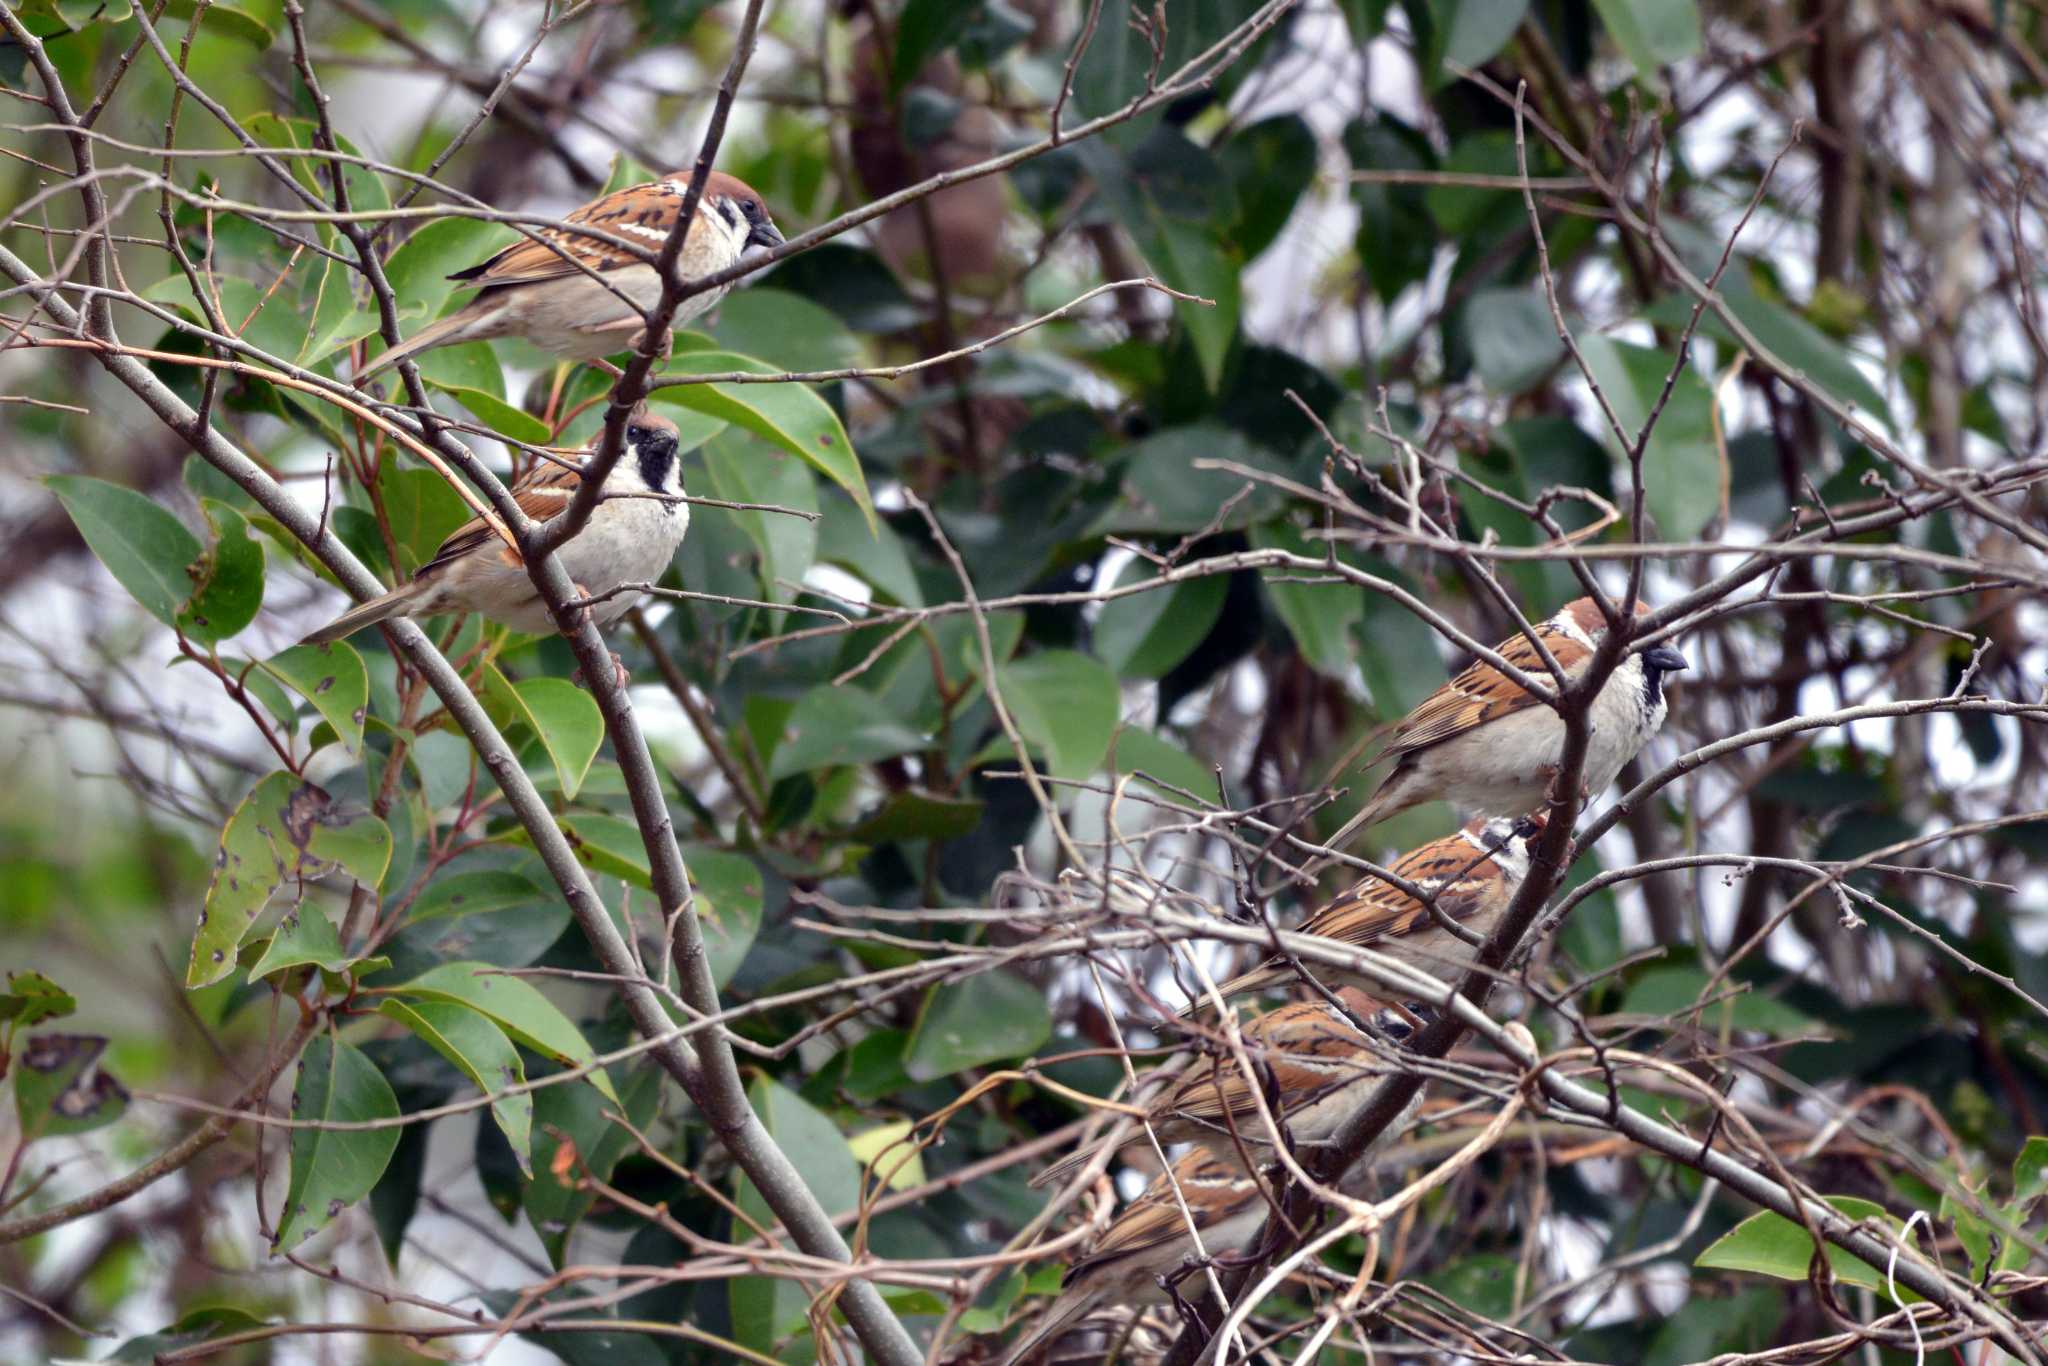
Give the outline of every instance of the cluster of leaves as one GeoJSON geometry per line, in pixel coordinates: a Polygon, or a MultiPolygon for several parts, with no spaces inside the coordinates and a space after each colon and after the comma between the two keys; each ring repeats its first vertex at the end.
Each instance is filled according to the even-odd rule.
{"type": "MultiPolygon", "coordinates": [[[[749,1101],[828,1212],[850,1211],[881,1188],[923,1193],[864,1221],[869,1252],[916,1258],[987,1256],[1044,1207],[1017,1167],[943,1180],[1078,1117],[1080,1107],[1027,1081],[999,1079],[927,1149],[902,1141],[1006,1062],[1092,1051],[1107,1034],[1052,973],[1000,969],[871,996],[857,1018],[812,1036],[845,978],[900,969],[1001,928],[935,923],[850,942],[810,930],[795,892],[890,909],[981,906],[1042,819],[990,692],[1055,790],[1126,775],[1162,798],[1279,798],[1313,789],[1326,761],[1445,681],[1447,658],[1430,629],[1387,597],[1281,570],[1202,574],[1083,606],[1075,590],[1133,589],[1205,557],[1258,549],[1335,559],[1432,598],[1462,596],[1456,575],[1424,558],[1332,541],[1294,484],[1376,503],[1381,485],[1328,464],[1330,433],[1392,478],[1375,425],[1461,462],[1442,510],[1462,536],[1533,548],[1552,535],[1516,509],[1560,488],[1563,528],[1603,541],[1680,540],[1783,519],[1785,487],[1770,431],[1721,432],[1713,390],[1752,340],[1875,425],[1898,420],[1856,363],[1854,327],[1795,302],[1770,259],[1721,249],[1731,223],[1675,205],[1660,225],[1695,277],[1715,277],[1743,339],[1663,271],[1607,316],[1566,318],[1620,432],[1587,402],[1551,314],[1517,174],[1556,179],[1572,169],[1458,73],[1522,62],[1531,32],[1555,40],[1565,79],[1587,83],[1610,51],[1630,73],[1600,88],[1616,123],[1704,46],[1693,0],[1349,0],[1339,8],[1357,48],[1396,33],[1414,50],[1427,126],[1370,110],[1326,140],[1300,112],[1246,115],[1301,59],[1292,15],[1203,92],[1017,165],[1001,181],[1023,254],[1010,267],[1023,306],[1048,311],[1107,273],[1075,241],[1126,241],[1162,281],[1201,301],[1068,321],[903,386],[698,383],[656,392],[682,427],[687,487],[751,509],[699,507],[668,584],[696,592],[617,645],[641,678],[677,676],[702,735],[663,754],[715,980],[750,1045],[749,1101]],[[1244,283],[1283,243],[1335,150],[1357,230],[1319,282],[1364,317],[1424,309],[1428,324],[1348,358],[1276,339],[1244,283]],[[1255,677],[1270,714],[1240,735],[1215,736],[1231,677],[1255,677]],[[1629,445],[1654,411],[1640,455],[1647,521],[1631,525],[1629,445]],[[1462,403],[1508,415],[1463,435],[1441,417],[1462,403]]],[[[197,458],[155,498],[84,474],[47,481],[93,554],[264,737],[277,767],[238,790],[187,923],[187,988],[209,1028],[237,1030],[282,996],[322,1013],[296,1064],[286,1190],[268,1232],[286,1255],[362,1204],[395,1267],[420,1204],[433,1111],[480,1096],[473,1165],[491,1205],[563,1267],[585,1225],[629,1234],[621,1264],[667,1266],[692,1252],[644,1208],[717,1242],[771,1222],[765,1202],[647,1062],[606,1058],[632,1039],[609,993],[566,981],[602,968],[462,735],[380,639],[277,650],[266,610],[331,577],[273,517],[197,458]]],[[[282,465],[337,452],[329,525],[367,566],[402,581],[469,512],[445,481],[283,370],[208,381],[195,328],[228,332],[281,365],[332,378],[375,354],[380,317],[334,224],[312,224],[318,254],[198,197],[260,193],[253,173],[181,169],[174,227],[194,272],[129,252],[158,374],[282,465]]],[[[1989,1061],[1905,1001],[1868,1006],[1770,967],[1742,972],[1751,992],[1696,1005],[1718,979],[1688,951],[1630,964],[1613,892],[1583,903],[1559,945],[1573,976],[1621,967],[1588,991],[1586,1007],[1776,1045],[1801,1081],[1881,1080],[2048,1104],[2039,1025],[1973,984],[1948,989],[2016,1045],[1989,1061]]],[[[649,866],[595,702],[567,682],[567,650],[471,620],[437,627],[624,927],[660,958],[649,866]]],[[[678,340],[664,377],[824,370],[923,355],[954,325],[931,305],[944,250],[917,265],[839,239],[785,261],[678,340]]],[[[911,151],[944,143],[976,93],[1059,92],[1064,58],[1010,4],[909,0],[892,14],[887,111],[911,151]]],[[[1993,1204],[1907,1172],[1837,1198],[1856,1217],[1938,1216],[1979,1272],[2021,1269],[2044,1181],[2044,1143],[1988,1102],[1961,1127],[1973,1148],[1938,1176],[1976,1191],[1996,1151],[2016,1152],[2010,1192],[1993,1204]]],[[[53,983],[20,972],[0,997],[0,1076],[11,1070],[25,1143],[78,1134],[121,1117],[126,1093],[97,1063],[105,1039],[31,1029],[76,1007],[53,983]]],[[[423,357],[429,389],[511,444],[577,444],[593,431],[602,375],[546,369],[524,393],[507,382],[539,359],[517,343],[469,343],[423,357]]],[[[1164,32],[1125,21],[1113,0],[1074,74],[1068,122],[1111,114],[1253,15],[1246,0],[1169,4],[1164,32]]],[[[647,1289],[607,1308],[619,1320],[682,1322],[784,1360],[809,1360],[811,1293],[791,1279],[748,1275],[647,1289]]],[[[206,6],[190,68],[268,146],[306,151],[316,128],[240,68],[277,39],[279,18],[258,1],[206,6]]],[[[1675,1361],[1774,1342],[1785,1321],[1778,1295],[1755,1291],[1575,1336],[1581,1358],[1675,1361]]],[[[789,223],[857,204],[813,118],[771,115],[724,157],[789,223]]],[[[1557,1165],[1543,1178],[1557,1207],[1606,1231],[1612,1258],[1667,1236],[1696,1192],[1689,1174],[1645,1156],[1615,1192],[1557,1165]]],[[[1904,794],[1846,780],[1821,750],[1768,788],[1852,857],[1891,839],[1904,794]]],[[[508,228],[450,216],[414,230],[382,258],[409,330],[451,306],[449,274],[506,241],[508,228]]],[[[1524,1231],[1478,1219],[1420,1254],[1416,1275],[1476,1315],[1510,1310],[1524,1231]]],[[[1701,1268],[1806,1279],[1812,1247],[1796,1224],[1718,1204],[1685,1247],[1701,1268]]],[[[131,39],[128,8],[46,0],[21,10],[79,89],[131,39]]],[[[628,1332],[528,1334],[569,1361],[714,1359],[711,1348],[628,1332]]],[[[1809,478],[1822,501],[1855,502],[1876,462],[1848,428],[1833,427],[1809,478]]],[[[1554,269],[1630,264],[1590,215],[1546,224],[1554,269]]],[[[1058,1274],[1000,1275],[958,1326],[993,1334],[1058,1274]]],[[[1565,565],[1523,561],[1502,576],[1533,612],[1577,593],[1565,565]]],[[[247,1313],[197,1309],[128,1355],[253,1325],[247,1313]]],[[[649,42],[689,40],[706,6],[629,6],[649,42]]],[[[1094,1055],[1040,1069],[1074,1092],[1108,1094],[1121,1069],[1094,1055]]],[[[356,211],[390,209],[398,179],[353,166],[340,173],[356,211]]],[[[1442,833],[1448,813],[1428,807],[1380,828],[1390,846],[1442,833]]],[[[953,1307],[922,1290],[890,1299],[920,1329],[953,1307]]],[[[160,126],[168,89],[151,73],[128,93],[160,126]]],[[[1993,918],[1972,949],[2017,958],[2010,931],[1993,918]]],[[[332,193],[324,162],[286,157],[309,192],[332,193]]],[[[1461,1185],[1431,1215],[1440,1228],[1481,1197],[1461,1185]]],[[[1886,1278],[1845,1257],[1836,1273],[1882,1294],[1886,1278]]],[[[1669,1094],[1629,1103],[1706,1124],[1669,1094]]],[[[430,165],[439,137],[422,137],[407,170],[430,165]]],[[[611,186],[646,175],[621,154],[611,186]]],[[[1333,829],[1357,793],[1316,815],[1333,829]]]]}

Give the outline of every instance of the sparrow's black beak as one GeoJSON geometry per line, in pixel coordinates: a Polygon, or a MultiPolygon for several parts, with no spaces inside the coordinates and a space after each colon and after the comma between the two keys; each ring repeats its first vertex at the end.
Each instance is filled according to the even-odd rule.
{"type": "Polygon", "coordinates": [[[1674,672],[1688,670],[1689,664],[1684,656],[1671,648],[1660,646],[1644,652],[1644,661],[1647,666],[1663,672],[1674,672]]]}
{"type": "Polygon", "coordinates": [[[772,221],[764,217],[753,224],[745,241],[745,246],[758,246],[771,249],[783,244],[785,240],[782,234],[772,221]]]}

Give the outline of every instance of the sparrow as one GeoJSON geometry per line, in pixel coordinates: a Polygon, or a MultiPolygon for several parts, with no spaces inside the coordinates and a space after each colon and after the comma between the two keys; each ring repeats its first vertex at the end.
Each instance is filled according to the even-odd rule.
{"type": "MultiPolygon", "coordinates": [[[[1272,1135],[1259,1106],[1263,1096],[1296,1144],[1318,1144],[1330,1138],[1379,1083],[1400,1069],[1389,1065],[1389,1046],[1368,1036],[1324,999],[1284,1005],[1240,1027],[1244,1050],[1255,1071],[1251,1078],[1229,1053],[1197,1061],[1146,1106],[1146,1122],[1162,1144],[1198,1143],[1218,1161],[1243,1171],[1247,1155],[1256,1162],[1271,1156],[1272,1135]]],[[[1099,1149],[1084,1149],[1046,1167],[1029,1184],[1043,1188],[1064,1181],[1097,1156],[1099,1149]]],[[[1358,1016],[1370,1016],[1376,1007],[1366,995],[1348,988],[1339,993],[1358,1016]]],[[[1115,1143],[1118,1150],[1143,1142],[1141,1131],[1115,1143]]],[[[1401,1125],[1390,1124],[1375,1149],[1401,1125]]],[[[1390,1029],[1405,1035],[1404,1024],[1390,1029]]]]}
{"type": "MultiPolygon", "coordinates": [[[[559,227],[542,228],[482,262],[448,277],[480,286],[475,299],[391,348],[356,376],[358,386],[408,356],[439,346],[509,336],[523,337],[545,350],[572,360],[590,360],[640,345],[645,311],[658,301],[661,283],[655,266],[610,243],[576,232],[570,225],[582,225],[659,250],[675,227],[692,175],[677,170],[656,181],[625,187],[574,210],[559,227]]],[[[737,264],[747,246],[775,247],[784,241],[757,192],[730,174],[712,172],[677,261],[682,279],[700,278],[737,264]]],[[[681,327],[715,306],[729,285],[686,297],[674,316],[673,326],[681,327]]]]}
{"type": "MultiPolygon", "coordinates": [[[[1529,870],[1531,846],[1544,827],[1545,816],[1533,813],[1514,820],[1499,817],[1471,822],[1454,834],[1420,846],[1393,863],[1391,871],[1433,895],[1436,910],[1482,939],[1490,938],[1529,870]]],[[[1442,926],[1426,905],[1388,882],[1370,876],[1309,916],[1298,932],[1332,940],[1347,947],[1370,948],[1446,982],[1457,982],[1472,962],[1474,949],[1442,926]]],[[[1277,956],[1221,984],[1217,991],[1226,998],[1269,988],[1297,980],[1288,959],[1277,956]]],[[[1310,963],[1309,969],[1327,984],[1352,984],[1372,999],[1388,1003],[1389,989],[1372,979],[1310,963]]],[[[1206,996],[1189,1006],[1183,1015],[1195,1016],[1210,1006],[1206,996]]]]}
{"type": "MultiPolygon", "coordinates": [[[[1350,834],[1422,803],[1441,799],[1474,815],[1516,816],[1543,804],[1558,773],[1566,732],[1559,714],[1482,660],[1463,671],[1398,722],[1381,757],[1393,757],[1396,764],[1364,806],[1330,841],[1333,846],[1350,834]]],[[[1665,675],[1689,667],[1685,657],[1666,646],[1626,654],[1588,710],[1591,730],[1581,784],[1588,794],[1605,789],[1666,718],[1665,675]]],[[[1581,675],[1607,631],[1607,621],[1591,597],[1574,600],[1534,629],[1568,680],[1581,675]]],[[[1554,681],[1526,634],[1518,634],[1497,646],[1495,652],[1534,679],[1554,681]]],[[[1649,607],[1638,600],[1636,615],[1646,615],[1649,607]]]]}
{"type": "MultiPolygon", "coordinates": [[[[556,552],[582,598],[601,596],[625,584],[659,579],[682,542],[689,524],[675,424],[641,406],[629,418],[624,449],[605,482],[606,497],[597,504],[581,531],[556,552]]],[[[523,560],[479,517],[454,530],[407,584],[359,605],[304,638],[302,644],[326,644],[393,617],[472,611],[524,633],[541,634],[555,630],[553,615],[530,578],[523,560]]],[[[547,461],[515,483],[511,493],[528,518],[543,523],[567,509],[580,483],[580,469],[547,461]]],[[[601,627],[624,615],[639,595],[622,593],[586,607],[601,627]]],[[[582,454],[593,455],[599,435],[582,454]]]]}
{"type": "Polygon", "coordinates": [[[1207,1258],[1244,1253],[1264,1224],[1269,1206],[1259,1184],[1234,1166],[1197,1149],[1180,1159],[1117,1217],[1090,1252],[1074,1263],[1063,1276],[1061,1294],[1030,1332],[1006,1355],[1001,1366],[1015,1366],[1101,1308],[1163,1304],[1169,1296],[1160,1279],[1207,1258]],[[1199,1249],[1190,1233],[1190,1217],[1200,1240],[1199,1249]]]}

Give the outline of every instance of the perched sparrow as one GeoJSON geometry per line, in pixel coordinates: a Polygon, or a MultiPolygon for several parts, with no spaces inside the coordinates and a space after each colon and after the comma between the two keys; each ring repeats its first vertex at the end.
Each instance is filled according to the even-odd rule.
{"type": "MultiPolygon", "coordinates": [[[[640,494],[681,495],[683,488],[676,425],[642,407],[633,414],[626,431],[626,446],[606,481],[606,493],[580,532],[556,551],[580,596],[602,595],[624,584],[660,578],[683,539],[689,522],[688,504],[640,494]]],[[[454,531],[406,585],[357,606],[303,640],[308,644],[325,644],[392,617],[473,611],[523,632],[538,634],[554,630],[553,616],[530,579],[523,561],[479,518],[454,531]]],[[[511,492],[528,517],[544,523],[567,508],[581,479],[576,469],[544,462],[516,484],[511,492]]],[[[619,594],[588,608],[601,627],[630,609],[637,594],[619,594]]]]}
{"type": "Polygon", "coordinates": [[[1220,1163],[1199,1148],[1178,1161],[1118,1216],[1091,1251],[1069,1268],[1062,1280],[1062,1293],[1037,1324],[1004,1359],[1003,1366],[1014,1366],[1101,1308],[1161,1304],[1169,1298],[1159,1280],[1202,1258],[1241,1254],[1256,1237],[1270,1208],[1258,1184],[1232,1165],[1220,1163]],[[1189,1215],[1200,1238],[1199,1250],[1190,1234],[1189,1215]]]}
{"type": "MultiPolygon", "coordinates": [[[[358,385],[405,357],[438,346],[519,335],[553,354],[586,361],[639,345],[644,310],[658,302],[661,284],[655,266],[601,240],[564,228],[545,228],[450,278],[477,284],[480,291],[469,304],[430,324],[386,352],[357,376],[358,385]]],[[[735,265],[748,245],[777,246],[784,240],[757,192],[729,174],[712,172],[677,263],[682,279],[700,278],[735,265]]],[[[677,222],[692,174],[678,170],[657,181],[626,187],[583,206],[563,219],[659,250],[677,222]]],[[[727,291],[722,287],[686,297],[673,319],[679,327],[712,308],[727,291]]]]}
{"type": "MultiPolygon", "coordinates": [[[[1472,822],[1456,833],[1421,846],[1391,865],[1391,871],[1434,895],[1437,911],[1483,938],[1489,937],[1529,871],[1529,847],[1543,827],[1545,818],[1538,813],[1513,821],[1503,818],[1472,822]]],[[[1307,918],[1298,931],[1353,947],[1370,948],[1445,981],[1456,982],[1473,960],[1473,948],[1444,929],[1424,904],[1389,883],[1369,877],[1307,918]]],[[[1218,986],[1225,998],[1295,981],[1295,973],[1286,959],[1276,957],[1218,986]]],[[[1375,1000],[1387,1001],[1389,989],[1370,979],[1309,963],[1309,970],[1326,983],[1353,985],[1375,1000]]],[[[1192,1016],[1207,1008],[1207,1000],[1198,1000],[1185,1012],[1192,1016]]]]}
{"type": "MultiPolygon", "coordinates": [[[[1277,1112],[1295,1143],[1316,1144],[1328,1139],[1381,1081],[1398,1069],[1387,1062],[1389,1048],[1362,1033],[1340,1012],[1321,999],[1282,1006],[1241,1026],[1245,1054],[1257,1074],[1250,1079],[1231,1055],[1198,1060],[1147,1106],[1147,1121],[1161,1144],[1199,1143],[1219,1162],[1242,1170],[1245,1156],[1261,1163],[1271,1155],[1272,1134],[1260,1112],[1261,1095],[1272,1105],[1277,1090],[1277,1112]]],[[[1048,1166],[1030,1184],[1037,1188],[1067,1180],[1098,1154],[1087,1148],[1048,1166]]],[[[1348,988],[1341,993],[1360,1016],[1373,1014],[1373,1002],[1348,988]]],[[[1118,1143],[1120,1149],[1143,1141],[1140,1132],[1118,1143]]],[[[1400,1126],[1396,1122],[1384,1131],[1391,1136],[1400,1126]]]]}
{"type": "MultiPolygon", "coordinates": [[[[1566,731],[1560,716],[1488,664],[1478,661],[1422,702],[1395,727],[1385,754],[1397,761],[1372,798],[1330,843],[1414,806],[1440,798],[1473,814],[1515,816],[1543,804],[1559,769],[1566,731]]],[[[1689,667],[1682,654],[1661,646],[1624,656],[1590,707],[1591,735],[1581,774],[1586,793],[1604,790],[1665,719],[1664,674],[1689,667]]],[[[1592,598],[1577,599],[1535,629],[1568,680],[1581,675],[1606,632],[1606,621],[1592,598]]],[[[1496,652],[1533,679],[1555,681],[1526,635],[1519,634],[1497,646],[1496,652]]],[[[1637,615],[1649,611],[1639,600],[1637,615]]]]}

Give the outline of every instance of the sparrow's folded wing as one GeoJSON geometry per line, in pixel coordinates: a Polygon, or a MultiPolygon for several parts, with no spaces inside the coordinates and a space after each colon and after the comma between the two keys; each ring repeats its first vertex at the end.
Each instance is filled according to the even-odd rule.
{"type": "MultiPolygon", "coordinates": [[[[1482,661],[1474,663],[1417,706],[1396,730],[1384,753],[1397,758],[1461,735],[1485,723],[1541,703],[1492,666],[1482,661]]],[[[1546,623],[1535,628],[1553,657],[1569,677],[1590,658],[1590,652],[1581,643],[1546,623]]],[[[1548,679],[1548,669],[1526,635],[1519,634],[1499,646],[1495,652],[1530,676],[1548,679]]]]}
{"type": "MultiPolygon", "coordinates": [[[[1393,885],[1376,878],[1367,878],[1311,916],[1300,930],[1361,947],[1422,930],[1435,921],[1428,907],[1393,885]]],[[[1459,838],[1436,841],[1417,850],[1394,865],[1393,872],[1434,894],[1436,909],[1456,922],[1470,918],[1481,906],[1490,884],[1497,876],[1497,869],[1487,857],[1459,838]]]]}
{"type": "MultiPolygon", "coordinates": [[[[546,522],[567,508],[580,477],[575,470],[549,464],[533,477],[512,489],[514,499],[528,518],[536,522],[546,522]]],[[[437,571],[497,539],[496,533],[482,518],[474,518],[459,527],[444,540],[431,560],[422,565],[415,578],[437,571]]],[[[499,552],[507,564],[516,566],[521,562],[509,546],[503,546],[499,552]]]]}
{"type": "MultiPolygon", "coordinates": [[[[565,228],[537,228],[535,238],[524,238],[482,263],[449,277],[488,286],[538,282],[581,273],[578,264],[599,272],[642,263],[639,258],[610,243],[565,228]]],[[[682,197],[670,189],[666,180],[625,187],[579,208],[564,219],[563,224],[583,224],[621,238],[642,243],[651,250],[660,249],[673,227],[682,205],[682,197]]]]}

